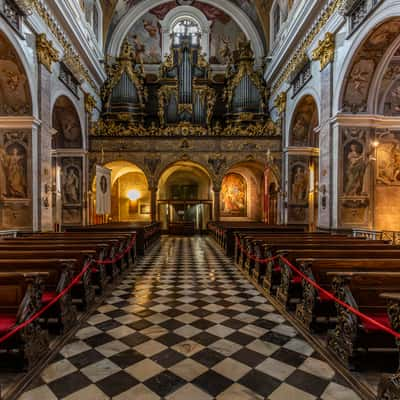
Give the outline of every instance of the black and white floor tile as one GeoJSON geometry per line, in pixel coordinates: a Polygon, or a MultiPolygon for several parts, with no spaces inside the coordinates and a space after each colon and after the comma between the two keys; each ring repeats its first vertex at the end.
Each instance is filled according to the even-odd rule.
{"type": "Polygon", "coordinates": [[[67,344],[20,400],[90,399],[141,400],[210,400],[255,400],[259,399],[280,400],[355,400],[360,399],[299,335],[296,331],[234,268],[230,259],[226,258],[209,238],[163,238],[161,244],[153,248],[131,271],[103,305],[99,307],[71,342],[67,344]]]}

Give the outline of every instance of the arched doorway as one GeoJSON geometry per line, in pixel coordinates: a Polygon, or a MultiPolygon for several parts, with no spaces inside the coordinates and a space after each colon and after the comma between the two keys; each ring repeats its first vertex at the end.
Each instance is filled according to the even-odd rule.
{"type": "Polygon", "coordinates": [[[298,103],[294,111],[289,135],[288,158],[288,223],[293,224],[301,224],[308,225],[310,230],[314,230],[318,225],[318,188],[319,166],[319,138],[317,134],[317,128],[319,124],[318,110],[316,100],[310,95],[305,95],[298,103]]]}
{"type": "Polygon", "coordinates": [[[266,210],[264,202],[266,198],[265,193],[264,166],[260,163],[252,161],[244,161],[231,166],[225,175],[222,182],[220,198],[220,210],[221,220],[226,221],[233,221],[238,220],[247,221],[260,221],[265,220],[264,210],[266,210]]]}
{"type": "Polygon", "coordinates": [[[206,169],[195,163],[187,161],[182,161],[169,166],[162,174],[159,180],[158,187],[158,215],[162,225],[162,229],[171,233],[199,233],[206,230],[208,221],[211,219],[212,210],[211,187],[211,179],[206,169]]]}
{"type": "Polygon", "coordinates": [[[148,186],[147,178],[141,168],[131,162],[119,160],[108,163],[104,167],[111,169],[111,215],[108,217],[113,221],[151,221],[151,195],[148,186]]]}
{"type": "Polygon", "coordinates": [[[61,95],[55,101],[52,112],[52,126],[53,130],[52,143],[52,167],[53,185],[58,189],[53,194],[53,220],[57,226],[64,225],[82,225],[86,218],[86,207],[85,207],[87,188],[85,173],[85,157],[83,149],[83,137],[81,121],[76,107],[70,98],[65,95],[61,95]]]}

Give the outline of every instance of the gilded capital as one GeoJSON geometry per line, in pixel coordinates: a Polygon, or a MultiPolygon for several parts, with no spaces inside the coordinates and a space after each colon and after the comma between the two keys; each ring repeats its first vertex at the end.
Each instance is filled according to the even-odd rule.
{"type": "Polygon", "coordinates": [[[284,113],[286,109],[287,99],[287,93],[285,92],[281,92],[276,98],[274,102],[274,106],[276,107],[279,113],[280,114],[284,113]]]}
{"type": "Polygon", "coordinates": [[[52,66],[53,62],[59,62],[59,53],[53,46],[52,41],[47,40],[46,35],[43,33],[36,36],[36,51],[39,63],[43,64],[48,70],[50,73],[52,70],[52,66]]]}
{"type": "Polygon", "coordinates": [[[87,114],[92,114],[96,104],[95,98],[89,93],[87,93],[85,92],[84,96],[84,100],[85,110],[87,114]]]}
{"type": "Polygon", "coordinates": [[[330,63],[334,61],[335,45],[335,37],[333,33],[327,32],[323,40],[319,40],[317,48],[312,52],[312,57],[314,61],[320,60],[320,67],[321,71],[330,63]]]}

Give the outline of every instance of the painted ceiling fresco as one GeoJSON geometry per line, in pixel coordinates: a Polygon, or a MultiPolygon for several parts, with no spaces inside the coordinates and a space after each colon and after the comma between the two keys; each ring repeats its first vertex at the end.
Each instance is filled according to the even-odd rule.
{"type": "MultiPolygon", "coordinates": [[[[268,13],[266,9],[266,0],[230,0],[244,11],[251,19],[258,30],[261,36],[265,42],[268,35],[268,13]]],[[[108,33],[107,37],[110,38],[113,30],[128,10],[142,2],[144,0],[102,0],[104,9],[104,28],[108,33]]],[[[227,18],[227,15],[220,9],[210,6],[199,1],[195,0],[191,5],[202,10],[209,20],[221,22],[221,18],[227,18]]],[[[169,1],[155,8],[151,12],[156,18],[161,19],[165,16],[168,11],[180,4],[186,4],[186,0],[177,1],[169,1]]]]}

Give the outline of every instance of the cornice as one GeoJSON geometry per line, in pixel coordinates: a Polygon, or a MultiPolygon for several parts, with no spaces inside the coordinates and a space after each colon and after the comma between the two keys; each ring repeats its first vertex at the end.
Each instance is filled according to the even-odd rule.
{"type": "Polygon", "coordinates": [[[338,114],[331,119],[331,123],[346,127],[364,127],[390,129],[399,129],[400,125],[400,117],[384,116],[380,115],[366,114],[348,114],[342,113],[338,114]]]}
{"type": "Polygon", "coordinates": [[[41,121],[38,119],[34,117],[30,116],[0,116],[0,129],[32,129],[33,127],[37,127],[41,125],[41,121]]]}

